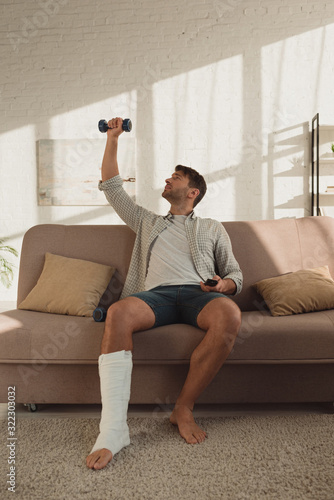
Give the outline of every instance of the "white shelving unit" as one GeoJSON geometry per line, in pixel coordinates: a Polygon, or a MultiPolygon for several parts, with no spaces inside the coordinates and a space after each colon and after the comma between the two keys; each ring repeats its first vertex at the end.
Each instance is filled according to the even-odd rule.
{"type": "Polygon", "coordinates": [[[329,185],[334,186],[334,154],[331,149],[331,144],[334,143],[334,125],[320,125],[319,120],[319,112],[312,120],[312,149],[311,153],[312,169],[312,184],[311,215],[322,215],[323,211],[323,207],[334,207],[334,193],[325,191],[329,185]]]}

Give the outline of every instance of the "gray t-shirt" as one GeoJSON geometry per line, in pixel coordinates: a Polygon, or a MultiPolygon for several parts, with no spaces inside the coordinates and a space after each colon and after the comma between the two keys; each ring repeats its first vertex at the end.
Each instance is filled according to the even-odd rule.
{"type": "MultiPolygon", "coordinates": [[[[135,203],[131,197],[123,190],[123,179],[118,175],[103,182],[99,181],[99,189],[104,192],[108,201],[120,217],[136,234],[130,263],[127,275],[121,295],[121,299],[138,292],[145,290],[145,283],[152,246],[156,239],[165,229],[171,225],[173,216],[170,212],[165,216],[156,214],[135,203]]],[[[239,265],[234,256],[229,235],[221,223],[214,219],[197,217],[193,211],[186,219],[185,228],[195,268],[203,281],[217,274],[223,279],[232,279],[237,285],[237,294],[242,290],[243,277],[239,265]]]]}
{"type": "Polygon", "coordinates": [[[153,244],[150,257],[147,275],[145,282],[145,290],[149,290],[158,286],[179,285],[198,285],[202,279],[196,270],[191,254],[189,243],[186,234],[185,225],[186,215],[174,215],[171,220],[172,224],[161,232],[153,244]]]}

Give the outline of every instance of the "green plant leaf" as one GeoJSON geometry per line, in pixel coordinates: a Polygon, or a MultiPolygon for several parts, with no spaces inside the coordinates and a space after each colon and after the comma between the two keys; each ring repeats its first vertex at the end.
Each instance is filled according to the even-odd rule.
{"type": "Polygon", "coordinates": [[[18,257],[18,251],[12,247],[5,244],[5,239],[0,239],[0,283],[7,288],[11,286],[14,274],[13,269],[16,266],[7,260],[2,254],[6,252],[18,257]]]}

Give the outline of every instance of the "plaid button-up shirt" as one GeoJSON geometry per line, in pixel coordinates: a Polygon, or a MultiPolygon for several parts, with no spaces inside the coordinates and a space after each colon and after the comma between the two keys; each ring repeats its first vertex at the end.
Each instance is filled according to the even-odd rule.
{"type": "MultiPolygon", "coordinates": [[[[156,214],[136,204],[124,190],[122,178],[118,175],[99,184],[99,189],[104,192],[108,201],[122,220],[136,233],[136,237],[128,273],[122,290],[121,299],[133,294],[145,290],[145,282],[152,245],[161,232],[170,225],[173,216],[170,212],[165,216],[156,214]]],[[[186,233],[195,267],[203,281],[217,274],[222,278],[231,278],[235,283],[237,288],[235,294],[241,291],[243,279],[241,270],[233,254],[230,239],[225,229],[220,222],[207,218],[198,218],[193,212],[186,218],[185,225],[186,233]]]]}

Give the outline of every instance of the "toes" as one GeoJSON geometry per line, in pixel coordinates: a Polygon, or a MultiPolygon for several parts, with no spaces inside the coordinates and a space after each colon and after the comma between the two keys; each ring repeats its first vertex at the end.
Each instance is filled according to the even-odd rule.
{"type": "Polygon", "coordinates": [[[205,439],[205,438],[202,434],[199,434],[195,435],[196,442],[198,443],[202,443],[205,439]]]}
{"type": "Polygon", "coordinates": [[[107,450],[104,451],[98,450],[87,457],[86,462],[87,467],[91,469],[99,470],[103,468],[109,463],[112,458],[112,453],[107,450]]]}
{"type": "Polygon", "coordinates": [[[192,434],[187,436],[186,435],[185,439],[188,444],[197,444],[198,442],[197,438],[192,434]]]}
{"type": "Polygon", "coordinates": [[[95,452],[87,457],[86,462],[87,467],[91,469],[96,468],[96,464],[100,459],[100,455],[95,452]]]}
{"type": "Polygon", "coordinates": [[[88,468],[93,468],[94,464],[96,460],[93,456],[92,454],[88,456],[86,460],[86,464],[88,468]]]}
{"type": "Polygon", "coordinates": [[[188,444],[198,444],[204,442],[206,438],[206,434],[204,431],[200,430],[199,431],[195,430],[193,432],[189,433],[184,433],[184,435],[181,434],[182,436],[188,444]]]}
{"type": "Polygon", "coordinates": [[[194,439],[191,443],[201,443],[205,441],[206,437],[206,433],[204,431],[200,430],[198,431],[194,431],[192,435],[194,439]]]}
{"type": "Polygon", "coordinates": [[[93,468],[96,470],[100,470],[106,466],[108,462],[107,461],[103,461],[99,459],[99,460],[95,461],[97,462],[95,463],[93,468]]]}
{"type": "Polygon", "coordinates": [[[198,437],[199,442],[201,443],[205,441],[206,437],[206,433],[204,432],[202,432],[198,437]]]}

